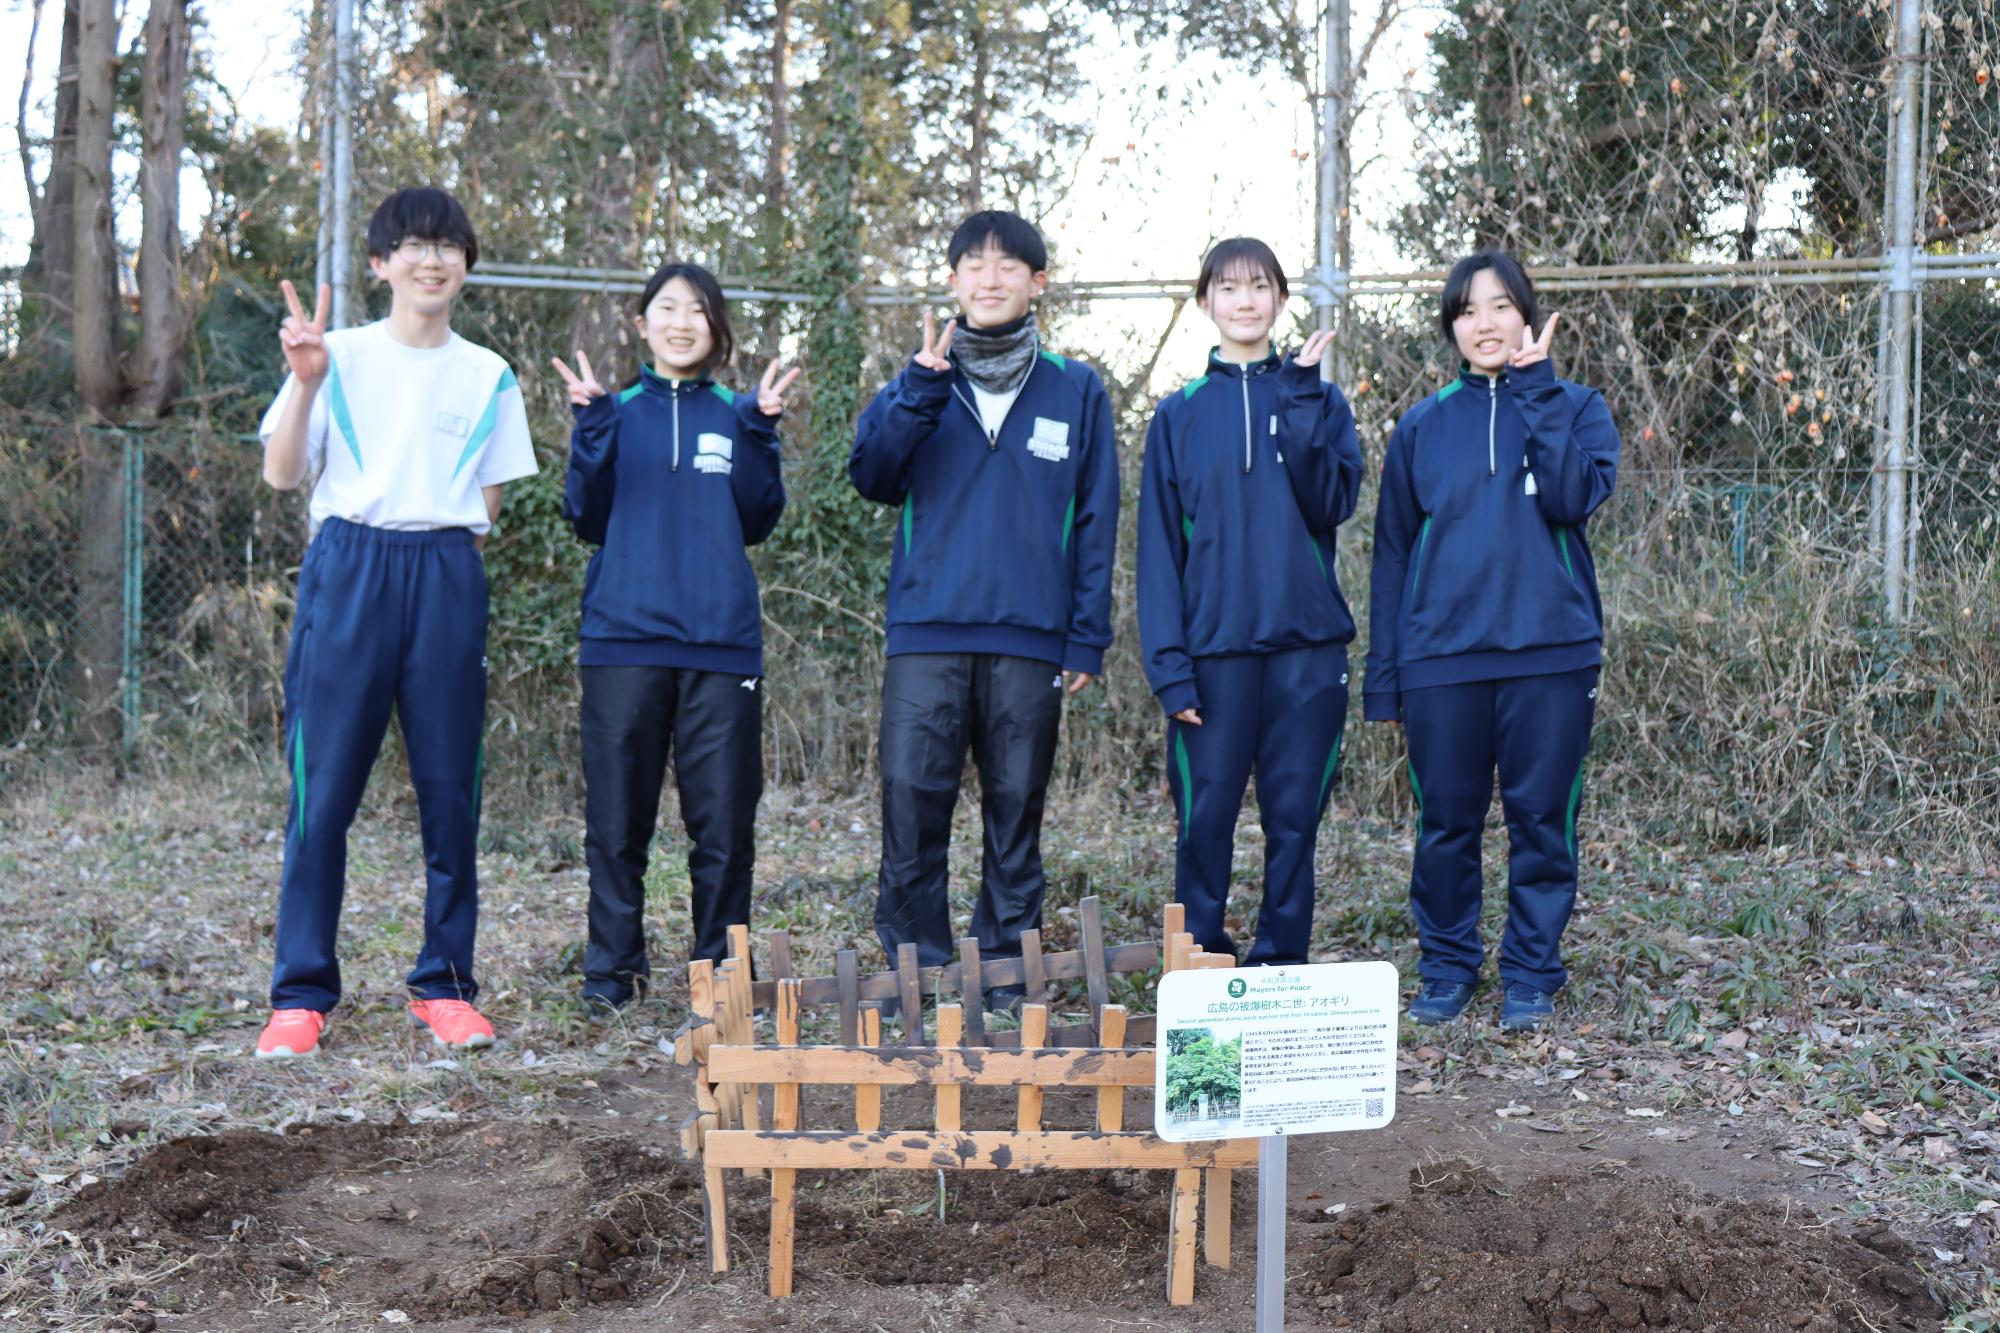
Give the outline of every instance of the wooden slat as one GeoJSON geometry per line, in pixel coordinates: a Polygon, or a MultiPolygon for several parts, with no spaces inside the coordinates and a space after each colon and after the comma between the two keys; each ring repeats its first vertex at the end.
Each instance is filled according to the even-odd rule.
{"type": "MultiPolygon", "coordinates": [[[[1021,1012],[1022,1059],[1039,1059],[1048,1028],[1048,1013],[1046,1005],[1023,1005],[1021,1012]]],[[[1045,1096],[1041,1086],[1023,1085],[1018,1093],[1016,1130],[1024,1133],[1038,1131],[1041,1127],[1045,1096]]]]}
{"type": "Polygon", "coordinates": [[[1032,1004],[1047,1004],[1049,999],[1046,973],[1043,961],[1040,929],[1024,930],[1021,937],[1023,977],[1021,982],[1025,989],[1025,1002],[1032,1004]]]}
{"type": "Polygon", "coordinates": [[[719,1082],[749,1084],[790,1082],[812,1085],[932,1086],[942,1082],[1004,1087],[1101,1086],[1150,1087],[1155,1079],[1155,1053],[1152,1049],[1092,1047],[1030,1050],[1009,1050],[969,1047],[891,1047],[876,1049],[861,1047],[711,1047],[710,1068],[719,1082]]]}
{"type": "MultiPolygon", "coordinates": [[[[793,1291],[796,1208],[796,1170],[779,1166],[772,1169],[772,1202],[770,1222],[770,1295],[775,1298],[789,1296],[793,1291]]],[[[799,982],[781,977],[776,984],[776,1040],[781,1046],[797,1048],[800,1035],[799,982]]],[[[780,1083],[773,1087],[773,1128],[779,1132],[797,1131],[800,1117],[800,1087],[795,1083],[780,1083]]]]}
{"type": "Polygon", "coordinates": [[[794,1242],[796,1211],[796,1169],[775,1166],[771,1171],[772,1183],[772,1201],[770,1225],[770,1262],[769,1295],[774,1298],[788,1297],[793,1293],[794,1271],[794,1242]]]}
{"type": "MultiPolygon", "coordinates": [[[[715,969],[713,1010],[715,1035],[710,1051],[735,1042],[738,1029],[734,1015],[735,1005],[733,979],[734,971],[739,965],[735,959],[728,959],[715,969]]],[[[742,1112],[743,1094],[739,1085],[719,1078],[710,1067],[708,1077],[714,1088],[719,1126],[726,1128],[743,1128],[742,1112]]]]}
{"type": "Polygon", "coordinates": [[[715,996],[712,960],[698,959],[689,964],[689,1003],[693,1024],[689,1036],[689,1048],[695,1071],[693,1080],[698,1111],[713,1115],[717,1110],[718,1104],[706,1065],[707,1052],[714,1043],[717,1032],[715,1021],[715,996]]]}
{"type": "MultiPolygon", "coordinates": [[[[836,971],[837,1001],[839,1008],[839,1036],[842,1044],[853,1045],[859,1041],[860,999],[857,950],[848,949],[836,952],[836,971]]],[[[802,1002],[811,1003],[806,997],[802,986],[802,1002]]],[[[812,982],[808,981],[802,984],[809,987],[812,982]]]]}
{"type": "Polygon", "coordinates": [[[717,1130],[707,1135],[706,1156],[715,1166],[781,1165],[795,1169],[1170,1169],[1188,1172],[1198,1200],[1200,1169],[1212,1165],[1253,1166],[1258,1146],[1253,1138],[1169,1144],[1146,1133],[1101,1134],[1094,1131],[1023,1133],[977,1131],[948,1134],[908,1131],[861,1133],[806,1131],[790,1133],[717,1130]]]}
{"type": "MultiPolygon", "coordinates": [[[[778,986],[776,1012],[776,1039],[781,1047],[799,1049],[801,1010],[798,995],[799,988],[797,980],[781,980],[778,986]]],[[[799,1128],[800,1088],[796,1082],[778,1082],[773,1086],[773,1127],[780,1130],[790,1130],[799,1128]]]]}
{"type": "Polygon", "coordinates": [[[765,933],[772,960],[773,984],[795,977],[791,948],[788,932],[782,929],[772,929],[765,933]]]}
{"type": "Polygon", "coordinates": [[[729,1267],[726,1187],[722,1166],[708,1158],[706,1146],[719,1131],[711,1131],[704,1141],[703,1191],[705,1231],[712,1273],[719,1274],[727,1272],[729,1267]]]}
{"type": "MultiPolygon", "coordinates": [[[[1192,1303],[1194,1295],[1197,1219],[1201,1174],[1199,1169],[1177,1169],[1174,1174],[1170,1229],[1170,1248],[1168,1274],[1168,1299],[1170,1305],[1185,1306],[1192,1303]]],[[[1247,1139],[1231,1141],[1254,1145],[1255,1141],[1247,1139]]]]}
{"type": "MultiPolygon", "coordinates": [[[[1116,1132],[1123,1129],[1124,1107],[1124,1092],[1122,1087],[1108,1086],[1098,1089],[1095,1127],[1102,1132],[1116,1132]]],[[[1107,1049],[1123,1046],[1127,1015],[1122,1005],[1107,1005],[1102,1013],[1103,1040],[1107,1049]]]]}
{"type": "Polygon", "coordinates": [[[1170,940],[1174,935],[1185,932],[1185,906],[1177,901],[1167,903],[1163,909],[1163,922],[1162,941],[1170,940]]]}
{"type": "Polygon", "coordinates": [[[1082,899],[1079,905],[1081,949],[1084,955],[1087,995],[1090,1008],[1090,1021],[1095,1029],[1101,1022],[1101,1010],[1108,1002],[1108,960],[1105,953],[1101,903],[1096,894],[1082,899]]]}
{"type": "Polygon", "coordinates": [[[740,959],[744,965],[746,977],[750,969],[751,959],[749,927],[740,923],[726,927],[727,954],[730,959],[740,959]]]}
{"type": "MultiPolygon", "coordinates": [[[[1129,974],[1147,971],[1160,963],[1160,947],[1151,941],[1110,946],[1104,951],[1108,973],[1129,974]]],[[[885,1000],[899,997],[899,972],[892,970],[859,976],[857,969],[857,1001],[885,1000]]],[[[807,1011],[836,1006],[841,995],[837,976],[803,978],[802,1002],[807,1011]]],[[[1082,950],[1042,954],[1045,978],[1052,981],[1082,978],[1087,974],[1082,950]]],[[[986,986],[1026,983],[1025,961],[1019,958],[987,958],[982,961],[983,980],[986,986]]],[[[959,967],[956,962],[922,972],[922,988],[924,995],[957,994],[961,989],[959,967]]],[[[759,1007],[769,1007],[774,1001],[774,982],[768,978],[753,983],[753,999],[759,1007]]]]}
{"type": "MultiPolygon", "coordinates": [[[[969,936],[959,941],[961,989],[966,1044],[974,1046],[986,1046],[985,1009],[980,950],[976,939],[969,936]]],[[[939,1046],[945,1044],[940,1037],[939,1046]]]]}
{"type": "MultiPolygon", "coordinates": [[[[963,1085],[945,1080],[936,1085],[935,1129],[941,1133],[955,1133],[962,1128],[963,1085]]],[[[939,1049],[953,1049],[959,1046],[963,1038],[963,1009],[954,1005],[938,1005],[936,1020],[936,1035],[939,1049]]]]}
{"type": "MultiPolygon", "coordinates": [[[[735,1045],[750,1045],[756,1042],[751,982],[751,964],[749,956],[749,936],[747,926],[731,926],[732,943],[740,943],[742,952],[733,957],[726,966],[731,970],[731,998],[730,1015],[734,1030],[730,1038],[735,1045]]],[[[755,1130],[761,1127],[761,1105],[760,1088],[753,1082],[741,1088],[741,1124],[744,1129],[755,1130]]],[[[760,1173],[747,1171],[745,1175],[754,1178],[760,1173]]]]}
{"type": "Polygon", "coordinates": [[[915,943],[905,943],[898,946],[897,971],[901,1026],[905,1045],[923,1045],[922,994],[917,949],[915,943]]]}
{"type": "MultiPolygon", "coordinates": [[[[882,1090],[880,1084],[857,1084],[854,1095],[856,1128],[863,1133],[879,1130],[881,1123],[882,1090]]],[[[862,1046],[867,1047],[879,1045],[881,1038],[881,1015],[878,1007],[872,1004],[863,1008],[860,1015],[862,1046]]]]}

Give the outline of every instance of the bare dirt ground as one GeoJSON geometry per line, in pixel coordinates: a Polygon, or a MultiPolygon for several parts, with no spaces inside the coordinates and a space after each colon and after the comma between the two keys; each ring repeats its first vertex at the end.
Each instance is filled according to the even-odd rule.
{"type": "MultiPolygon", "coordinates": [[[[1202,1268],[1191,1310],[1165,1304],[1167,1178],[1145,1173],[803,1175],[795,1298],[764,1295],[764,1185],[732,1183],[733,1272],[708,1274],[698,1184],[673,1142],[692,1093],[662,1045],[682,1019],[684,991],[667,962],[685,943],[684,841],[663,835],[653,876],[660,976],[653,997],[608,1026],[587,1023],[575,1000],[585,884],[572,816],[488,818],[481,966],[500,1046],[452,1060],[414,1037],[398,1001],[419,918],[420,868],[412,815],[383,782],[355,832],[342,948],[349,992],[318,1060],[275,1068],[246,1058],[263,1014],[280,809],[272,793],[225,779],[207,785],[45,786],[0,808],[0,1328],[306,1329],[420,1324],[447,1330],[815,1327],[824,1330],[1247,1328],[1252,1307],[1254,1181],[1238,1173],[1232,1270],[1202,1268]]],[[[1453,1030],[1405,1032],[1397,1121],[1382,1133],[1301,1139],[1291,1146],[1289,1326],[1380,1329],[1989,1329],[2000,1325],[2000,890],[1992,867],[1913,867],[1871,858],[1701,854],[1597,828],[1556,1028],[1535,1039],[1501,1039],[1488,996],[1453,1030]]],[[[788,927],[804,968],[828,972],[834,948],[870,943],[875,824],[867,804],[792,792],[766,798],[756,928],[788,927]]],[[[1171,832],[1150,802],[1057,801],[1049,826],[1051,948],[1068,947],[1080,895],[1103,896],[1112,940],[1148,938],[1171,885],[1171,832]]],[[[1319,957],[1389,957],[1412,976],[1405,831],[1335,817],[1322,846],[1319,957]]],[[[1253,915],[1260,847],[1252,825],[1238,842],[1242,914],[1253,915]]],[[[1048,1123],[1082,1127],[1091,1112],[1081,1097],[1052,1095],[1048,1123]]],[[[974,882],[977,830],[962,819],[954,882],[974,882]]],[[[886,1124],[926,1124],[928,1101],[890,1096],[886,1124]]],[[[841,1124],[838,1098],[807,1095],[806,1124],[841,1124]]]]}

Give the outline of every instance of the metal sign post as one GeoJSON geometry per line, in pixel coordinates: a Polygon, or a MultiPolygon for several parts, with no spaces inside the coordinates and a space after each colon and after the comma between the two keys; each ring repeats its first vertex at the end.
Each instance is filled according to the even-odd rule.
{"type": "Polygon", "coordinates": [[[1282,1135],[1265,1136],[1259,1146],[1259,1169],[1257,1187],[1257,1217],[1255,1299],[1255,1333],[1283,1333],[1284,1325],[1288,1139],[1282,1135]]]}

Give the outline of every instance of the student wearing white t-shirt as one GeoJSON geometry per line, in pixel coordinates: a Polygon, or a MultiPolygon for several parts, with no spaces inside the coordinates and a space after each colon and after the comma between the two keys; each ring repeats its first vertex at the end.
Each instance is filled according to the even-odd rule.
{"type": "Polygon", "coordinates": [[[286,491],[312,476],[313,538],[302,565],[285,677],[285,757],[292,783],[276,931],[271,1016],[257,1044],[260,1059],[313,1052],[342,989],[335,945],[345,875],[346,835],[394,708],[400,723],[419,806],[427,878],[423,946],[408,979],[412,1016],[447,1047],[490,1046],[494,1029],[476,1009],[472,963],[477,911],[476,844],[482,773],[488,585],[479,549],[498,512],[503,484],[537,472],[520,387],[503,358],[456,335],[449,326],[452,304],[477,258],[476,237],[462,206],[444,190],[398,190],[375,211],[367,233],[371,270],[393,293],[388,317],[358,328],[326,332],[327,288],[309,321],[290,282],[283,285],[290,312],[279,335],[291,374],[262,421],[266,483],[286,491]]]}

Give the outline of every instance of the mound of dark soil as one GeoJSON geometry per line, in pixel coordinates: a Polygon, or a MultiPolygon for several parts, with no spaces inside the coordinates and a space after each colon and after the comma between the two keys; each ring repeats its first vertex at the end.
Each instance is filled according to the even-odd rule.
{"type": "Polygon", "coordinates": [[[1055,1308],[1087,1309],[1105,1304],[1126,1289],[1163,1290],[1169,1224],[1167,1177],[1160,1173],[1045,1173],[969,1172],[948,1175],[948,1202],[943,1225],[930,1208],[919,1206],[864,1218],[841,1208],[801,1206],[797,1240],[799,1275],[850,1277],[877,1285],[959,1284],[1009,1278],[1055,1308]]]}
{"type": "Polygon", "coordinates": [[[1604,1174],[1548,1176],[1511,1191],[1483,1167],[1450,1161],[1412,1170],[1408,1199],[1298,1230],[1306,1245],[1298,1289],[1319,1318],[1394,1333],[1429,1333],[1433,1330],[1562,1330],[1567,1333],[1644,1328],[1838,1333],[1936,1328],[1940,1312],[1911,1263],[1911,1247],[1886,1229],[1851,1236],[1802,1211],[1705,1198],[1670,1180],[1604,1174]]]}
{"type": "Polygon", "coordinates": [[[121,1243],[200,1255],[211,1297],[254,1290],[270,1281],[282,1298],[368,1305],[424,1317],[487,1313],[517,1314],[635,1296],[664,1268],[680,1269],[703,1254],[698,1178],[682,1164],[618,1136],[578,1136],[562,1125],[413,1126],[399,1124],[300,1129],[285,1136],[238,1132],[173,1140],[148,1154],[117,1181],[89,1186],[59,1214],[60,1225],[121,1243]]]}

